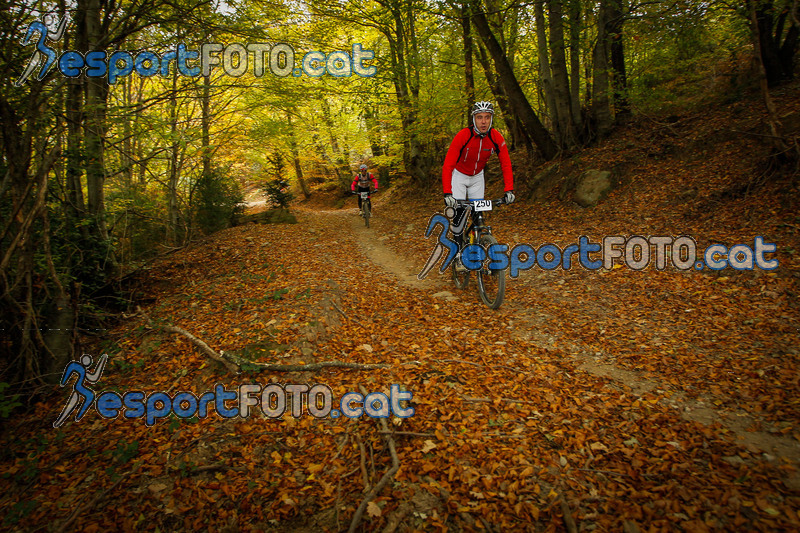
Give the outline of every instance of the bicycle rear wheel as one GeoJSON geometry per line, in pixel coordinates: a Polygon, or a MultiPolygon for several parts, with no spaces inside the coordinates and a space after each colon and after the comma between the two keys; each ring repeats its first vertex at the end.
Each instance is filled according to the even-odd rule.
{"type": "MultiPolygon", "coordinates": [[[[505,287],[505,270],[501,269],[495,270],[489,269],[487,264],[477,271],[477,277],[478,291],[481,299],[490,309],[497,309],[503,302],[505,287]]],[[[492,235],[486,234],[480,237],[479,244],[488,251],[490,246],[498,242],[492,235]]]]}

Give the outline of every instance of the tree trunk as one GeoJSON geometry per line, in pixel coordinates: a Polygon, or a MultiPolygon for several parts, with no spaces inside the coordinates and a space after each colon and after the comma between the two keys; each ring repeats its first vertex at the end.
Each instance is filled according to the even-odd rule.
{"type": "Polygon", "coordinates": [[[548,0],[550,39],[551,63],[555,104],[557,111],[556,135],[559,145],[563,148],[568,148],[574,146],[576,139],[573,125],[568,76],[566,61],[563,27],[562,0],[548,0]]]}
{"type": "Polygon", "coordinates": [[[553,83],[548,58],[548,47],[546,33],[546,23],[544,15],[543,4],[544,0],[541,0],[534,3],[534,14],[537,38],[537,50],[539,70],[544,97],[546,113],[551,127],[557,128],[558,120],[558,111],[556,107],[553,87],[553,83]]]}
{"type": "Polygon", "coordinates": [[[177,126],[178,116],[177,89],[177,68],[173,68],[171,91],[169,99],[169,104],[170,136],[171,144],[169,166],[167,198],[168,202],[168,215],[167,240],[174,245],[179,245],[178,230],[177,184],[179,179],[178,162],[180,148],[179,135],[177,126]]]}
{"type": "Polygon", "coordinates": [[[296,176],[303,194],[306,199],[310,197],[310,193],[304,178],[294,130],[291,112],[287,110],[287,122],[289,129],[289,133],[290,147],[293,159],[296,176]]]}
{"type": "Polygon", "coordinates": [[[333,155],[332,160],[336,174],[342,186],[346,186],[349,188],[351,173],[348,161],[346,159],[347,150],[341,149],[339,140],[335,133],[336,128],[333,121],[328,100],[322,97],[320,101],[323,114],[323,118],[328,134],[330,147],[333,155]]]}
{"type": "MultiPolygon", "coordinates": [[[[95,230],[100,238],[104,240],[108,238],[105,220],[104,191],[105,178],[104,143],[106,124],[106,110],[108,87],[106,78],[88,77],[86,81],[86,88],[84,137],[86,161],[87,195],[89,213],[95,218],[95,230]]],[[[78,5],[85,4],[85,28],[89,51],[100,50],[102,46],[100,0],[79,0],[78,5]]]]}
{"type": "Polygon", "coordinates": [[[580,43],[581,17],[581,5],[580,0],[569,0],[569,7],[570,33],[570,90],[571,108],[574,127],[577,135],[582,129],[582,121],[580,99],[580,56],[581,52],[580,43]]]}
{"type": "Polygon", "coordinates": [[[612,75],[613,99],[615,116],[617,119],[630,114],[630,107],[627,96],[627,79],[623,43],[623,30],[624,14],[622,8],[622,0],[609,0],[608,7],[608,18],[606,23],[610,48],[610,56],[612,75]]]}
{"type": "MultiPolygon", "coordinates": [[[[65,158],[66,166],[65,176],[67,196],[66,200],[68,217],[76,222],[85,215],[85,204],[83,192],[82,176],[84,166],[81,127],[83,120],[82,108],[83,104],[84,77],[69,78],[67,84],[65,102],[65,110],[67,133],[65,158]]],[[[79,224],[80,230],[84,237],[88,237],[88,230],[85,224],[79,224]]],[[[76,42],[76,48],[81,49],[80,44],[76,42]]]]}
{"type": "MultiPolygon", "coordinates": [[[[751,29],[753,36],[759,39],[760,59],[763,66],[769,87],[773,87],[784,81],[791,80],[793,76],[793,66],[794,56],[797,50],[798,33],[800,29],[798,3],[792,1],[792,5],[784,8],[776,21],[774,15],[776,8],[772,0],[761,0],[754,7],[755,11],[756,25],[751,24],[751,29]],[[790,24],[784,35],[785,23],[788,18],[790,24]]],[[[750,0],[745,1],[749,17],[752,18],[750,0]]]]}
{"type": "MultiPolygon", "coordinates": [[[[44,298],[39,287],[43,280],[38,274],[36,255],[42,245],[37,232],[49,232],[47,220],[48,174],[59,155],[56,145],[47,155],[42,149],[45,143],[37,143],[39,147],[36,159],[38,166],[32,170],[34,132],[40,129],[33,126],[41,115],[48,113],[45,108],[47,100],[41,97],[42,84],[36,84],[31,89],[23,108],[15,107],[0,93],[0,145],[6,167],[0,192],[0,200],[9,207],[9,215],[1,219],[0,238],[4,245],[0,251],[0,299],[0,323],[3,327],[6,342],[0,343],[0,362],[5,370],[4,376],[8,382],[39,379],[42,374],[51,371],[52,359],[45,359],[46,347],[42,333],[44,329],[39,312],[44,298]]],[[[59,291],[55,298],[68,298],[54,270],[50,268],[49,278],[59,291]]],[[[45,235],[44,253],[48,265],[53,265],[45,235]]]]}
{"type": "MultiPolygon", "coordinates": [[[[138,164],[138,183],[142,188],[146,183],[146,177],[147,163],[142,154],[142,135],[137,134],[134,139],[134,148],[133,148],[138,164]]],[[[138,77],[138,85],[136,95],[136,109],[134,119],[134,131],[138,132],[139,117],[142,104],[142,100],[144,92],[144,87],[145,77],[138,77]]]]}
{"type": "Polygon", "coordinates": [[[471,31],[469,4],[462,2],[461,9],[461,18],[463,41],[465,79],[467,103],[466,110],[466,124],[470,124],[471,114],[471,107],[475,102],[475,92],[473,68],[473,43],[471,31]]]}
{"type": "Polygon", "coordinates": [[[381,137],[379,133],[381,129],[376,116],[371,107],[372,106],[366,105],[363,112],[368,132],[368,136],[373,157],[379,157],[385,154],[384,149],[381,143],[381,137]]]}
{"type": "Polygon", "coordinates": [[[777,116],[777,112],[769,92],[767,71],[764,64],[761,59],[763,56],[761,48],[760,30],[758,19],[758,13],[755,4],[756,0],[746,0],[750,21],[755,54],[754,55],[756,64],[758,69],[760,86],[762,96],[768,115],[767,120],[770,132],[773,149],[777,152],[785,152],[787,148],[782,136],[780,123],[777,116]]]}
{"type": "Polygon", "coordinates": [[[132,79],[126,79],[121,82],[124,83],[122,94],[123,98],[123,116],[121,117],[123,124],[122,152],[120,156],[120,160],[126,189],[131,189],[133,182],[133,171],[134,161],[132,155],[133,144],[132,141],[132,117],[137,115],[133,111],[133,107],[132,103],[133,97],[132,79]]]}
{"type": "Polygon", "coordinates": [[[536,115],[522,90],[516,77],[508,61],[499,44],[490,29],[485,15],[480,11],[479,6],[476,2],[473,6],[473,20],[475,27],[493,59],[500,79],[515,115],[521,119],[530,137],[535,143],[546,160],[553,159],[558,153],[558,148],[536,115]]]}
{"type": "Polygon", "coordinates": [[[595,45],[593,56],[593,84],[592,112],[598,137],[605,138],[611,130],[613,125],[613,118],[611,112],[608,92],[609,88],[608,71],[608,36],[606,30],[607,9],[606,4],[609,0],[600,0],[597,18],[597,41],[595,45]]]}
{"type": "Polygon", "coordinates": [[[492,69],[484,47],[479,44],[478,49],[480,62],[490,88],[505,122],[508,127],[508,134],[506,138],[509,150],[522,146],[529,152],[533,149],[533,144],[521,122],[516,118],[513,110],[510,106],[509,102],[503,87],[498,77],[492,69]]]}
{"type": "Polygon", "coordinates": [[[386,36],[389,43],[392,79],[395,88],[403,134],[403,159],[406,170],[413,179],[418,182],[428,181],[433,159],[425,156],[425,150],[414,127],[418,112],[418,96],[420,86],[418,48],[414,22],[413,2],[408,0],[377,0],[381,5],[388,10],[392,17],[393,24],[379,27],[380,31],[386,36]]]}
{"type": "Polygon", "coordinates": [[[210,86],[211,84],[210,75],[203,75],[201,117],[201,152],[202,178],[207,180],[211,178],[212,169],[211,158],[210,131],[210,86]]]}

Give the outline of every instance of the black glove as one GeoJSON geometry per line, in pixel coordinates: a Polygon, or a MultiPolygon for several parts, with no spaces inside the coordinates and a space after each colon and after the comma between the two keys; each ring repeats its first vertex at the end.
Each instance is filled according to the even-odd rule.
{"type": "Polygon", "coordinates": [[[513,190],[509,190],[511,191],[506,191],[504,197],[504,203],[507,204],[512,204],[515,200],[515,196],[513,190]]]}
{"type": "Polygon", "coordinates": [[[457,204],[457,203],[452,194],[444,194],[444,202],[447,207],[456,208],[457,204]]]}

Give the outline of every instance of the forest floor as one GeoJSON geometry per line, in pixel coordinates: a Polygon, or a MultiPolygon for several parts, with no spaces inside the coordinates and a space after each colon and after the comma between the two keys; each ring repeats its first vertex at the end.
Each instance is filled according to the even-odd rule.
{"type": "MultiPolygon", "coordinates": [[[[325,384],[333,390],[334,403],[349,391],[389,392],[393,383],[412,393],[413,417],[388,419],[389,434],[377,418],[252,417],[226,419],[210,409],[208,417],[164,418],[149,428],[141,418],[104,419],[92,408],[83,420],[52,428],[71,388],[58,389],[30,413],[7,420],[0,439],[5,490],[0,497],[4,529],[27,531],[99,530],[347,531],[361,503],[367,505],[356,530],[555,531],[792,531],[800,528],[800,182],[788,174],[765,177],[757,105],[744,101],[664,119],[638,119],[607,141],[562,162],[564,173],[592,168],[614,170],[621,185],[595,208],[583,209],[558,195],[558,186],[534,203],[520,184],[518,202],[490,215],[499,242],[569,245],[585,234],[595,243],[607,235],[692,235],[700,245],[752,243],[756,235],[778,245],[776,271],[616,269],[527,270],[508,282],[504,304],[493,312],[479,301],[474,282],[461,291],[436,270],[422,280],[416,279],[436,241],[423,236],[430,216],[442,208],[438,184],[429,193],[396,187],[378,194],[369,230],[355,212],[355,197],[342,209],[331,208],[338,193],[318,194],[294,207],[298,224],[241,226],[222,231],[160,259],[136,280],[135,301],[148,315],[128,314],[97,338],[85,338],[84,353],[111,357],[94,391],[205,392],[221,384],[229,391],[245,384],[325,384]],[[249,366],[238,376],[205,356],[183,335],[163,331],[164,322],[185,329],[213,348],[262,363],[310,364],[325,361],[385,364],[379,369],[330,368],[300,372],[260,372],[249,366]],[[365,497],[391,467],[394,448],[400,469],[368,506],[365,497]]],[[[800,112],[796,89],[774,94],[782,112],[800,112]]]]}

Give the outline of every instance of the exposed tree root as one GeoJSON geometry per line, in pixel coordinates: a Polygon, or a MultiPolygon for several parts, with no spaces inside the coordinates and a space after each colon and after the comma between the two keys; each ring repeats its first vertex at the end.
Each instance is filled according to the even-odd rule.
{"type": "MultiPolygon", "coordinates": [[[[382,429],[381,433],[384,434],[390,453],[392,461],[392,466],[372,488],[362,501],[354,515],[349,528],[348,533],[353,533],[357,528],[369,503],[373,500],[394,477],[399,469],[400,465],[399,459],[396,451],[395,442],[391,435],[387,433],[390,431],[384,418],[378,419],[382,429]]],[[[367,391],[362,387],[360,387],[362,394],[367,395],[367,391]]]]}

